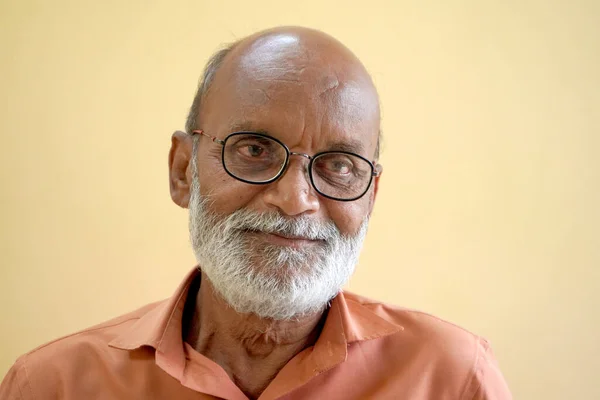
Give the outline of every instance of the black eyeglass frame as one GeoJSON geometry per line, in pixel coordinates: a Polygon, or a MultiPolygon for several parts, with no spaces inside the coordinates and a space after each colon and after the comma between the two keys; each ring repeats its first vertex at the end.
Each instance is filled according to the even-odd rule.
{"type": "Polygon", "coordinates": [[[311,185],[317,193],[324,197],[332,200],[346,202],[358,200],[364,196],[370,188],[374,177],[378,177],[381,174],[380,165],[374,161],[370,161],[366,158],[358,154],[346,151],[339,151],[335,150],[319,152],[311,156],[305,153],[293,152],[280,140],[271,136],[257,132],[247,131],[240,131],[231,133],[222,140],[201,130],[193,130],[190,135],[198,134],[207,137],[216,143],[222,145],[221,158],[222,165],[226,173],[235,179],[249,184],[260,185],[269,184],[279,179],[285,172],[289,165],[290,156],[294,155],[301,156],[309,160],[309,163],[307,167],[311,185]],[[286,157],[281,169],[274,177],[268,180],[256,182],[240,178],[229,171],[225,164],[225,146],[227,141],[231,138],[240,135],[252,135],[275,141],[285,149],[286,153],[286,157]],[[326,154],[345,154],[357,157],[368,163],[371,168],[371,172],[369,182],[366,186],[365,190],[359,195],[349,199],[342,199],[330,196],[321,192],[317,187],[314,181],[312,169],[314,160],[319,157],[326,154]]]}

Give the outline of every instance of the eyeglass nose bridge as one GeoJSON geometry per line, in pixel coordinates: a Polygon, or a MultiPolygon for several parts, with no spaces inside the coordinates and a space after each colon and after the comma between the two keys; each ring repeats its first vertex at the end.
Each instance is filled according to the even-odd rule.
{"type": "MultiPolygon", "coordinates": [[[[281,172],[279,177],[277,178],[281,178],[287,171],[290,163],[291,156],[299,156],[304,158],[308,160],[308,164],[306,164],[305,171],[304,171],[307,177],[310,175],[309,169],[312,161],[314,157],[305,153],[295,152],[288,151],[289,156],[286,164],[281,172]]],[[[311,179],[308,179],[309,183],[311,183],[311,179]]]]}
{"type": "Polygon", "coordinates": [[[313,157],[305,153],[293,152],[289,152],[290,156],[294,155],[303,157],[309,160],[312,160],[313,157]]]}

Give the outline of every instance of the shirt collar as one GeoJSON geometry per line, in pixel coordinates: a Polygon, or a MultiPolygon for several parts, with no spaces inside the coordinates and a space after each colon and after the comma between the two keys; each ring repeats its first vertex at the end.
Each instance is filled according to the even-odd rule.
{"type": "MultiPolygon", "coordinates": [[[[113,347],[125,350],[132,350],[144,346],[150,346],[157,350],[156,361],[162,368],[167,369],[175,376],[180,376],[185,366],[185,355],[182,331],[183,314],[191,283],[198,277],[200,271],[197,267],[188,273],[173,295],[168,299],[158,303],[135,322],[129,330],[117,337],[108,344],[113,347]]],[[[337,354],[337,362],[345,360],[347,345],[351,343],[375,339],[396,333],[403,330],[402,326],[395,324],[380,316],[352,295],[341,292],[332,300],[321,334],[314,347],[314,355],[319,366],[324,369],[328,368],[334,360],[330,357],[319,356],[337,354]]]]}
{"type": "Polygon", "coordinates": [[[167,300],[157,303],[155,307],[138,319],[129,330],[109,342],[109,346],[125,350],[133,350],[145,346],[153,347],[156,351],[156,363],[175,377],[181,379],[185,365],[185,355],[182,332],[184,309],[190,286],[193,281],[200,273],[199,268],[193,268],[186,276],[172,296],[167,300]]]}

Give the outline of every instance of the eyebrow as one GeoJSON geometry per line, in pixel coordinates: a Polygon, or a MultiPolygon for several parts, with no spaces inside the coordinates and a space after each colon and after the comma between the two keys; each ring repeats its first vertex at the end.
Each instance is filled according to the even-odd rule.
{"type": "Polygon", "coordinates": [[[230,133],[237,132],[253,132],[257,133],[268,134],[270,135],[266,130],[262,129],[257,129],[257,128],[253,123],[245,121],[246,122],[235,122],[229,125],[229,131],[230,133]]]}
{"type": "MultiPolygon", "coordinates": [[[[328,142],[323,151],[340,151],[349,152],[361,155],[363,155],[365,150],[364,144],[360,141],[355,139],[347,139],[349,140],[328,142]]],[[[252,132],[264,134],[278,138],[270,132],[264,129],[260,129],[252,122],[245,121],[243,122],[235,122],[229,125],[229,132],[252,132]]]]}
{"type": "Polygon", "coordinates": [[[354,153],[361,155],[364,151],[364,145],[360,141],[353,139],[349,139],[351,140],[343,141],[329,142],[326,147],[327,147],[328,151],[342,151],[354,153]]]}

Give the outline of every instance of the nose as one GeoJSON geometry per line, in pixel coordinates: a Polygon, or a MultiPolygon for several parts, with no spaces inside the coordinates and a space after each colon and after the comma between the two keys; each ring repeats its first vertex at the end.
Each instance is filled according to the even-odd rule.
{"type": "Polygon", "coordinates": [[[290,153],[291,156],[301,156],[302,158],[295,158],[290,159],[288,166],[281,177],[273,183],[269,184],[264,193],[264,200],[267,206],[279,209],[283,213],[289,216],[297,216],[306,213],[313,213],[319,210],[320,204],[318,196],[314,189],[310,183],[306,164],[308,163],[310,157],[302,153],[290,153]]]}

